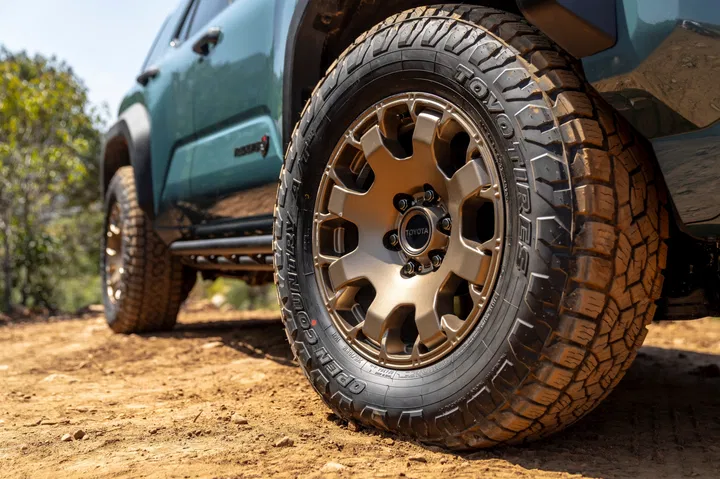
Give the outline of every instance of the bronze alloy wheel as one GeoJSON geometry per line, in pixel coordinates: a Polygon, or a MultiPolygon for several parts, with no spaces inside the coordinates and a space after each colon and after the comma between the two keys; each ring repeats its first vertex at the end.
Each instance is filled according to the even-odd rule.
{"type": "Polygon", "coordinates": [[[123,261],[123,238],[121,222],[121,211],[118,202],[113,202],[107,222],[106,240],[104,253],[105,257],[104,268],[105,266],[105,286],[107,290],[107,297],[112,303],[116,303],[122,296],[122,292],[121,285],[124,272],[123,261]]]}
{"type": "Polygon", "coordinates": [[[313,236],[313,252],[317,279],[333,322],[356,352],[377,364],[399,369],[411,369],[432,363],[452,351],[480,321],[498,275],[504,240],[504,208],[498,173],[491,151],[477,126],[456,106],[440,97],[424,93],[407,93],[389,97],[368,109],[353,123],[335,149],[321,181],[315,205],[313,236]]]}

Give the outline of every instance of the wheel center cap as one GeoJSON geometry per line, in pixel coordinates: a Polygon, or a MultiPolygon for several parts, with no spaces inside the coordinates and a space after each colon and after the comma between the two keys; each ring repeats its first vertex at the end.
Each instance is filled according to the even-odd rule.
{"type": "Polygon", "coordinates": [[[409,256],[415,256],[421,254],[427,247],[431,241],[433,230],[430,218],[426,211],[422,208],[413,208],[406,213],[401,224],[401,246],[409,256]]]}

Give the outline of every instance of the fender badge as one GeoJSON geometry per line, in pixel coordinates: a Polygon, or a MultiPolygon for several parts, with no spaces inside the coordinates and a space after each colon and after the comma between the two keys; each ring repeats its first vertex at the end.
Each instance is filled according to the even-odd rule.
{"type": "Polygon", "coordinates": [[[234,153],[234,157],[240,157],[248,155],[253,153],[258,152],[263,156],[261,157],[266,157],[268,153],[269,149],[269,142],[270,140],[268,135],[264,135],[259,142],[254,143],[246,145],[241,147],[235,148],[234,153]]]}

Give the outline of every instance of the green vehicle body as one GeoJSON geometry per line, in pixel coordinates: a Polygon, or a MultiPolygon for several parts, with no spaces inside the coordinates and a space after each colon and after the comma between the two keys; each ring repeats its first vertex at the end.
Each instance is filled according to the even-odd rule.
{"type": "MultiPolygon", "coordinates": [[[[186,0],[169,17],[143,69],[151,77],[131,88],[119,107],[120,121],[109,133],[103,164],[103,189],[115,170],[124,163],[135,165],[141,204],[166,242],[216,235],[216,225],[226,234],[242,234],[245,219],[256,219],[254,230],[270,229],[274,189],[292,128],[305,98],[338,52],[347,47],[353,38],[382,18],[414,6],[431,3],[412,0],[398,1],[235,0],[186,39],[184,22],[192,16],[196,2],[186,0]],[[192,48],[215,27],[220,35],[200,54],[192,48]],[[140,105],[146,110],[148,126],[127,125],[140,105]],[[145,142],[133,138],[133,129],[145,131],[145,142]],[[141,156],[148,165],[136,166],[141,156]]],[[[709,85],[693,84],[688,88],[703,88],[709,105],[702,105],[703,116],[697,116],[698,106],[677,101],[680,92],[672,84],[673,71],[657,71],[653,59],[674,49],[676,35],[704,45],[702,56],[720,55],[720,5],[702,0],[611,0],[595,2],[572,0],[489,0],[484,3],[524,15],[557,42],[581,60],[588,79],[653,145],[677,210],[678,223],[697,236],[715,235],[720,228],[720,205],[706,201],[705,193],[720,186],[720,127],[714,127],[720,117],[720,81],[709,85]],[[700,154],[706,167],[700,184],[683,173],[700,154]],[[578,41],[594,17],[602,24],[588,42],[578,41]],[[558,8],[578,23],[552,21],[558,8]]],[[[703,59],[695,76],[699,83],[713,74],[703,59]]]]}

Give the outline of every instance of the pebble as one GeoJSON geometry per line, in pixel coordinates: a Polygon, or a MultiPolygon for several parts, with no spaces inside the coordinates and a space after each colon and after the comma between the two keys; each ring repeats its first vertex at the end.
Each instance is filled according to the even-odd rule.
{"type": "Polygon", "coordinates": [[[326,463],[320,470],[320,471],[325,473],[334,472],[338,472],[348,468],[344,465],[336,462],[330,462],[326,463]]]}
{"type": "Polygon", "coordinates": [[[275,442],[274,447],[291,447],[294,445],[294,441],[290,437],[286,436],[275,442]]]}
{"type": "Polygon", "coordinates": [[[80,440],[84,438],[86,434],[83,430],[78,430],[74,432],[73,437],[76,440],[80,440]]]}
{"type": "Polygon", "coordinates": [[[20,450],[23,451],[27,451],[29,449],[28,445],[24,444],[20,446],[20,450]]]}
{"type": "Polygon", "coordinates": [[[219,341],[212,341],[214,342],[209,342],[204,344],[202,347],[202,349],[212,349],[220,347],[224,346],[223,345],[223,343],[219,341]]]}
{"type": "Polygon", "coordinates": [[[232,415],[231,420],[234,424],[243,425],[248,424],[248,423],[247,419],[243,417],[236,413],[232,415]]]}
{"type": "Polygon", "coordinates": [[[391,446],[395,444],[395,443],[394,439],[390,438],[386,438],[382,440],[385,445],[391,446]]]}
{"type": "Polygon", "coordinates": [[[65,434],[61,437],[61,441],[64,442],[68,442],[72,441],[72,436],[69,434],[65,434]]]}
{"type": "Polygon", "coordinates": [[[422,455],[413,455],[408,458],[409,461],[411,461],[423,463],[427,463],[427,459],[422,455]]]}
{"type": "Polygon", "coordinates": [[[347,429],[353,432],[357,432],[360,430],[360,426],[354,421],[349,419],[347,429]]]}

